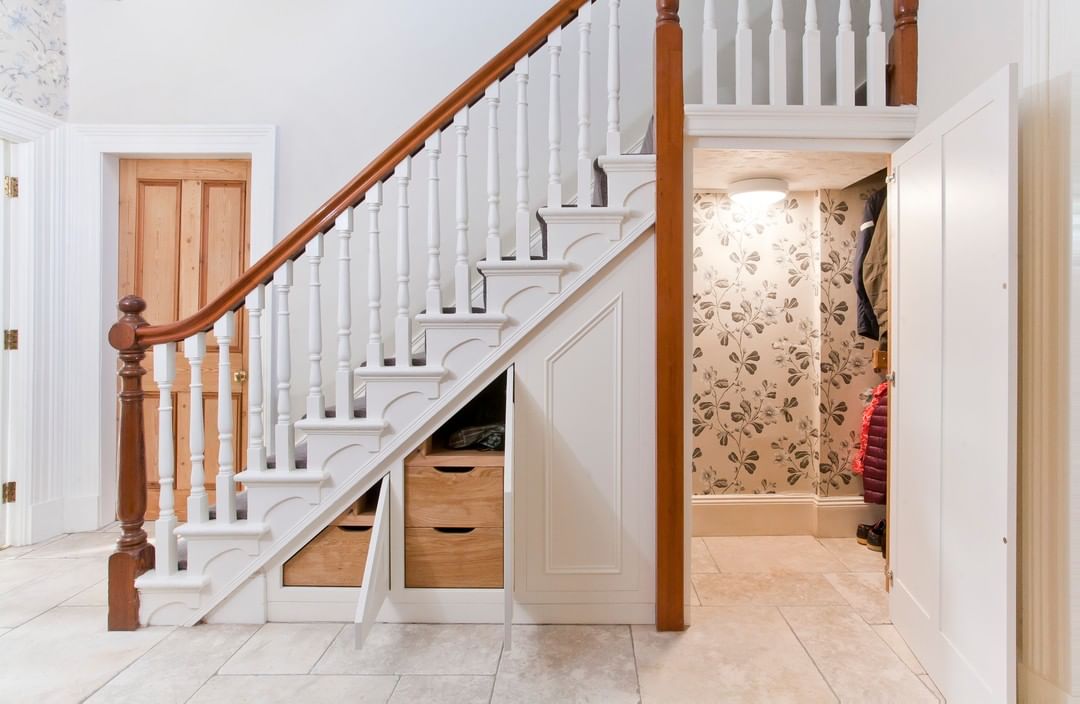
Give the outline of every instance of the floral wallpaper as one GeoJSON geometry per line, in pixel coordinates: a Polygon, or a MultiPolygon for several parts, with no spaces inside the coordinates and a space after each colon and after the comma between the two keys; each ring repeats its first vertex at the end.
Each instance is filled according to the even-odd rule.
{"type": "Polygon", "coordinates": [[[66,52],[65,9],[64,0],[0,0],[0,97],[62,119],[67,115],[68,68],[66,52]]]}
{"type": "Polygon", "coordinates": [[[855,241],[864,201],[881,183],[864,182],[847,189],[792,193],[782,202],[762,210],[746,210],[722,193],[697,193],[694,200],[693,299],[693,456],[694,492],[700,494],[782,493],[861,494],[861,481],[851,473],[851,457],[857,445],[863,392],[880,381],[869,362],[873,347],[855,333],[853,271],[855,241]]]}

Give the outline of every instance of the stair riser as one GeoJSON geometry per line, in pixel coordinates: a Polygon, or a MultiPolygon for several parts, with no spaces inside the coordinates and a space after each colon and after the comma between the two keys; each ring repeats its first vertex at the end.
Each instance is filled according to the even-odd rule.
{"type": "Polygon", "coordinates": [[[653,211],[655,204],[655,173],[651,169],[638,171],[616,171],[608,173],[609,205],[616,207],[623,207],[629,209],[632,213],[632,217],[637,217],[644,213],[653,211]]]}
{"type": "Polygon", "coordinates": [[[426,344],[430,362],[448,369],[468,369],[489,353],[491,348],[499,344],[501,334],[499,328],[483,327],[470,328],[465,326],[450,328],[430,328],[425,331],[426,344]],[[467,366],[461,366],[464,360],[467,366]]]}
{"type": "Polygon", "coordinates": [[[402,406],[412,409],[417,406],[420,411],[430,405],[426,402],[438,398],[440,382],[433,379],[370,378],[366,380],[367,385],[366,394],[370,417],[381,418],[386,421],[391,432],[412,418],[418,410],[402,412],[402,406]]]}
{"type": "Polygon", "coordinates": [[[510,304],[520,315],[523,307],[520,301],[515,302],[515,298],[527,294],[529,298],[530,311],[536,310],[538,293],[543,298],[539,300],[539,305],[546,303],[546,299],[559,293],[562,285],[560,272],[549,272],[526,275],[511,275],[493,272],[485,272],[485,281],[488,311],[504,313],[513,319],[519,319],[507,309],[510,304]]]}
{"type": "MultiPolygon", "coordinates": [[[[256,537],[233,537],[229,538],[194,536],[188,536],[188,572],[209,576],[212,584],[222,584],[248,562],[247,557],[258,555],[260,550],[260,539],[256,537]]],[[[267,545],[271,542],[267,539],[267,545]]]]}

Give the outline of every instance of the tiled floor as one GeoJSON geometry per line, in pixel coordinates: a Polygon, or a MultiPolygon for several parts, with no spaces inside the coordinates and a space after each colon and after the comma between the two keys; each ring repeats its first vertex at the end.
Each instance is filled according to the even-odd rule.
{"type": "Polygon", "coordinates": [[[353,628],[339,624],[204,625],[189,629],[149,628],[132,633],[105,632],[105,560],[117,535],[109,530],[65,536],[33,547],[0,550],[0,699],[6,702],[178,703],[309,702],[405,703],[478,702],[649,702],[677,704],[696,702],[939,702],[930,679],[888,620],[879,556],[849,540],[818,540],[803,537],[694,539],[692,624],[685,634],[659,633],[647,626],[515,626],[513,650],[502,653],[500,626],[377,625],[363,650],[353,649],[353,628]]]}

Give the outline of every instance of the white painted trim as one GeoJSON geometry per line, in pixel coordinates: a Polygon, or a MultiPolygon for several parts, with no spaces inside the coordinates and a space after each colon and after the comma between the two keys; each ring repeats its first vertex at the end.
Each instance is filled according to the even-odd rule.
{"type": "MultiPolygon", "coordinates": [[[[251,158],[250,209],[250,253],[252,263],[270,249],[275,241],[276,127],[271,125],[71,125],[63,129],[68,138],[66,191],[69,195],[66,209],[63,295],[55,299],[67,307],[66,349],[85,350],[84,356],[68,360],[59,372],[69,395],[67,402],[75,411],[63,433],[72,445],[68,452],[76,461],[65,468],[64,482],[77,487],[81,494],[97,494],[100,503],[97,525],[66,524],[66,530],[88,530],[110,521],[115,514],[116,455],[115,354],[105,339],[105,332],[115,319],[118,236],[117,214],[106,203],[115,203],[118,193],[117,161],[121,157],[203,157],[242,156],[251,158]],[[96,457],[101,471],[90,487],[81,475],[91,462],[96,457]],[[86,421],[91,409],[98,409],[96,422],[86,421]],[[100,291],[100,298],[84,295],[89,291],[100,291]],[[98,384],[86,383],[96,377],[98,384]]],[[[270,335],[264,337],[264,360],[269,360],[270,335]]]]}
{"type": "Polygon", "coordinates": [[[59,127],[63,124],[60,120],[23,106],[9,100],[0,98],[0,139],[15,143],[32,141],[59,127]]]}
{"type": "Polygon", "coordinates": [[[824,497],[811,494],[755,494],[751,495],[693,495],[691,503],[693,536],[794,535],[811,535],[819,537],[853,537],[858,523],[872,523],[884,517],[884,506],[866,504],[861,496],[840,496],[824,497]]]}
{"type": "Polygon", "coordinates": [[[813,139],[820,138],[853,139],[908,139],[915,133],[918,110],[913,106],[892,107],[876,109],[866,107],[757,105],[753,106],[721,105],[685,105],[687,135],[693,137],[767,137],[813,139]]]}

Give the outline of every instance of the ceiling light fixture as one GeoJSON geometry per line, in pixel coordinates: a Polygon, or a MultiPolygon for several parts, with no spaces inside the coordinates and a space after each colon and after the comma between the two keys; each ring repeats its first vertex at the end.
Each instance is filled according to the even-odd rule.
{"type": "Polygon", "coordinates": [[[788,196],[788,183],[782,179],[774,178],[755,178],[736,181],[730,185],[728,192],[732,200],[745,207],[764,207],[782,200],[788,196]]]}

